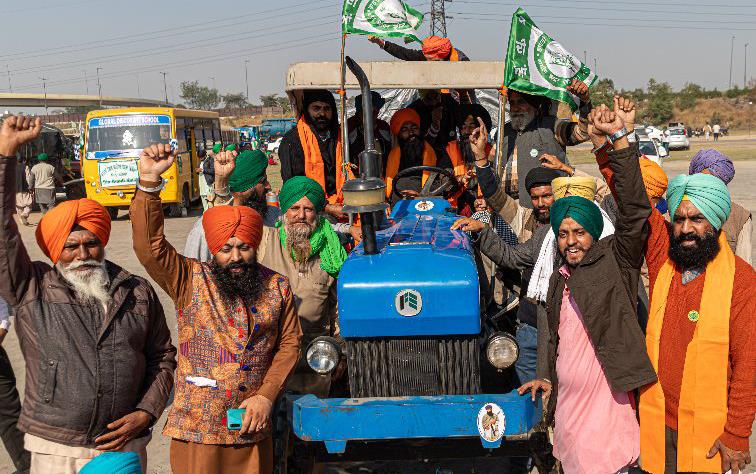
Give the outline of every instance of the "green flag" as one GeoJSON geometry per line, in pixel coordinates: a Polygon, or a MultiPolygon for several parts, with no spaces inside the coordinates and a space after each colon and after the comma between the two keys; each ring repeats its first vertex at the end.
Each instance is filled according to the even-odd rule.
{"type": "Polygon", "coordinates": [[[345,0],[343,7],[342,29],[344,34],[355,34],[372,35],[382,37],[406,37],[418,42],[420,41],[416,34],[423,20],[423,14],[399,0],[345,0]]]}
{"type": "Polygon", "coordinates": [[[575,111],[580,105],[580,99],[565,90],[573,79],[581,80],[590,87],[597,79],[596,75],[574,55],[538,28],[521,7],[513,15],[507,52],[504,85],[513,90],[534,95],[543,96],[566,103],[575,111]]]}

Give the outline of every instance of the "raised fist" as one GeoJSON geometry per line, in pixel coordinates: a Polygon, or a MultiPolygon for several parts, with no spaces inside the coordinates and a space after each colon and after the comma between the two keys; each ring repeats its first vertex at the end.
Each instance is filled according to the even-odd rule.
{"type": "Polygon", "coordinates": [[[624,127],[624,122],[619,115],[612,111],[606,110],[602,110],[601,113],[593,115],[593,127],[597,134],[611,135],[618,131],[624,127]]]}
{"type": "Polygon", "coordinates": [[[631,133],[634,129],[636,114],[636,108],[634,102],[630,99],[615,95],[614,98],[614,112],[622,119],[625,124],[626,129],[631,133]]]}
{"type": "Polygon", "coordinates": [[[372,43],[379,45],[381,47],[383,47],[385,44],[384,40],[376,36],[370,35],[369,37],[368,35],[368,40],[372,43]]]}
{"type": "Polygon", "coordinates": [[[40,134],[42,127],[42,123],[40,118],[33,119],[27,116],[10,116],[5,118],[0,129],[0,155],[7,157],[15,157],[17,151],[19,146],[36,138],[40,134]]]}
{"type": "Polygon", "coordinates": [[[235,161],[238,154],[236,151],[222,151],[214,156],[214,168],[216,180],[224,181],[231,177],[230,176],[235,168],[235,161]]]}
{"type": "Polygon", "coordinates": [[[139,175],[141,180],[152,182],[157,182],[161,181],[161,175],[170,168],[175,159],[175,153],[172,151],[169,143],[161,143],[159,144],[154,144],[144,148],[139,158],[139,175]]]}
{"type": "Polygon", "coordinates": [[[585,103],[590,101],[589,89],[587,85],[583,82],[577,79],[573,79],[570,85],[565,89],[569,92],[578,97],[581,102],[585,103]]]}

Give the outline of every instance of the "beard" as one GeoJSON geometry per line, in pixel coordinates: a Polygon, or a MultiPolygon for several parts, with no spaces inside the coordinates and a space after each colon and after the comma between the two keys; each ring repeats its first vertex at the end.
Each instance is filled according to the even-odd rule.
{"type": "Polygon", "coordinates": [[[331,120],[322,117],[318,118],[315,118],[309,115],[309,112],[307,115],[307,122],[313,126],[319,133],[324,134],[329,131],[330,131],[331,127],[331,120]]]}
{"type": "Polygon", "coordinates": [[[268,211],[268,207],[265,195],[260,196],[254,191],[251,196],[241,204],[258,212],[264,220],[268,211]]]}
{"type": "Polygon", "coordinates": [[[251,263],[237,262],[222,266],[212,259],[210,266],[212,275],[221,295],[226,299],[234,300],[237,296],[249,301],[255,301],[262,293],[262,281],[260,277],[260,266],[255,262],[251,263]],[[241,272],[235,272],[231,270],[241,269],[241,272]]]}
{"type": "Polygon", "coordinates": [[[284,216],[284,227],[286,234],[286,249],[289,255],[293,256],[300,269],[303,269],[312,252],[310,237],[316,229],[317,224],[297,220],[297,221],[290,220],[284,216]]]}
{"type": "Polygon", "coordinates": [[[526,112],[510,113],[510,123],[513,129],[519,131],[523,130],[534,120],[535,116],[535,112],[531,111],[526,112]]]}
{"type": "Polygon", "coordinates": [[[548,224],[550,221],[550,209],[548,208],[541,210],[537,208],[534,208],[534,212],[533,214],[537,222],[541,224],[548,224]]]}
{"type": "Polygon", "coordinates": [[[720,231],[715,232],[707,232],[703,238],[695,234],[683,234],[676,237],[671,233],[669,237],[670,241],[670,246],[668,256],[673,263],[681,269],[685,270],[705,267],[708,263],[714,259],[721,249],[718,240],[720,231]],[[682,242],[691,241],[696,242],[696,246],[688,247],[683,246],[682,242]]]}
{"type": "Polygon", "coordinates": [[[401,156],[402,165],[406,164],[408,165],[401,168],[405,168],[413,166],[419,166],[423,164],[424,142],[415,136],[405,140],[400,140],[401,156]]]}
{"type": "Polygon", "coordinates": [[[469,141],[469,135],[461,135],[459,146],[461,154],[464,160],[464,163],[469,164],[475,162],[475,157],[472,150],[472,146],[469,141]]]}
{"type": "Polygon", "coordinates": [[[108,275],[106,262],[91,259],[81,262],[74,262],[66,266],[60,262],[55,265],[61,275],[72,287],[77,301],[81,304],[87,304],[98,303],[104,307],[110,303],[112,298],[109,292],[110,280],[108,275]]]}

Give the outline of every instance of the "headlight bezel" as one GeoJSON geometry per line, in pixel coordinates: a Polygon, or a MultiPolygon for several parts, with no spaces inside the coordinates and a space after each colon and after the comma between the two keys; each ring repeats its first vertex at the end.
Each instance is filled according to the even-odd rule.
{"type": "Polygon", "coordinates": [[[511,335],[505,332],[496,332],[490,336],[486,342],[485,349],[485,353],[486,359],[491,366],[498,370],[504,370],[513,366],[519,358],[519,346],[515,338],[511,335]],[[499,365],[493,360],[494,356],[491,352],[498,347],[504,347],[500,345],[506,345],[514,354],[509,363],[499,363],[499,365]]]}
{"type": "Polygon", "coordinates": [[[343,358],[343,352],[341,346],[337,340],[331,337],[325,336],[321,336],[312,340],[308,345],[304,354],[306,363],[311,370],[320,375],[327,375],[333,372],[343,358]],[[322,367],[320,366],[316,367],[314,363],[315,350],[325,351],[328,357],[327,361],[332,362],[332,366],[322,367]]]}

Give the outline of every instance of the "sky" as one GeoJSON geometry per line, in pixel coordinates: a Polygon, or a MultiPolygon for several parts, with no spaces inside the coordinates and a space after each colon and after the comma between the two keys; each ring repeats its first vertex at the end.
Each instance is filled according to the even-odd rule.
{"type": "MultiPolygon", "coordinates": [[[[97,93],[98,68],[103,95],[164,99],[163,71],[170,101],[177,103],[180,82],[196,80],[223,93],[246,93],[245,59],[248,73],[249,96],[255,104],[260,94],[283,93],[288,65],[301,61],[338,61],[340,50],[340,0],[213,1],[185,0],[40,0],[28,3],[0,2],[0,17],[4,18],[3,48],[0,52],[0,92],[43,93],[43,82],[49,93],[97,93]]],[[[609,0],[529,0],[520,3],[496,0],[455,0],[446,3],[448,34],[454,45],[476,60],[504,60],[512,13],[521,5],[540,28],[593,67],[595,58],[599,77],[612,79],[618,88],[644,87],[650,77],[670,83],[676,90],[691,81],[708,88],[727,89],[730,78],[730,52],[734,34],[732,84],[743,85],[745,52],[748,57],[748,78],[756,76],[756,0],[682,0],[631,1],[609,0]]],[[[388,60],[392,58],[361,36],[349,36],[346,53],[358,60],[388,60]]],[[[404,0],[418,10],[429,13],[431,0],[404,0]]],[[[420,36],[429,35],[430,15],[426,15],[420,36]]]]}

